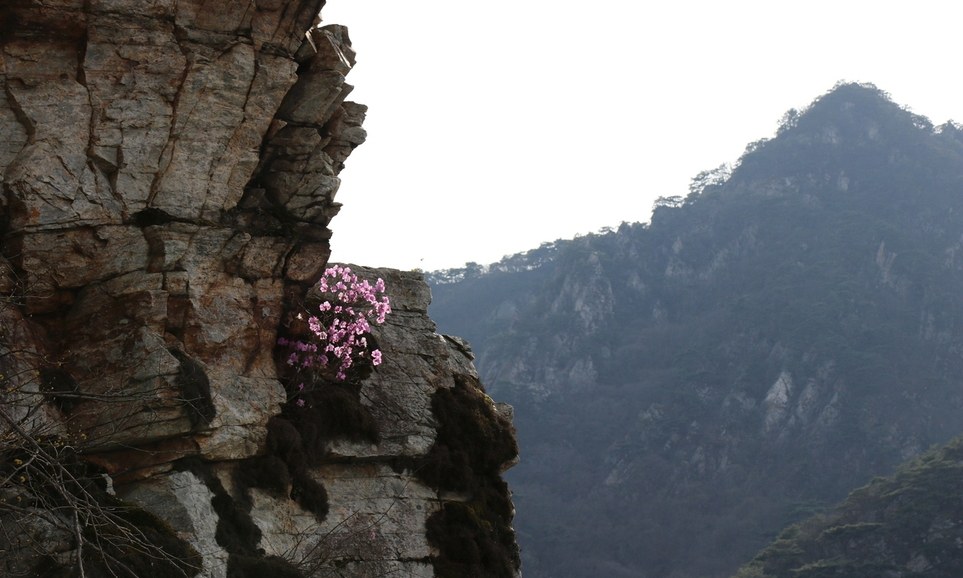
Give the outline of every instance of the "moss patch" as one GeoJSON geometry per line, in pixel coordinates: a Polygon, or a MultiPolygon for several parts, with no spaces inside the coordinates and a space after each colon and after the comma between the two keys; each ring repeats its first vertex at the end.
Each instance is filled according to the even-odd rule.
{"type": "Polygon", "coordinates": [[[291,478],[287,464],[279,457],[275,455],[267,455],[260,457],[255,457],[244,461],[239,469],[237,478],[242,487],[266,489],[276,495],[287,497],[288,489],[291,483],[291,478]]]}
{"type": "Polygon", "coordinates": [[[327,442],[336,439],[346,439],[352,441],[377,443],[380,439],[376,421],[368,409],[360,400],[360,384],[349,382],[321,382],[309,390],[297,393],[297,398],[288,403],[283,413],[284,417],[294,425],[300,434],[306,456],[315,464],[325,456],[327,442]],[[298,405],[297,399],[304,401],[303,405],[298,405]]]}
{"type": "Polygon", "coordinates": [[[275,556],[265,557],[238,555],[229,557],[227,572],[227,578],[303,578],[302,574],[286,560],[275,556]]]}
{"type": "Polygon", "coordinates": [[[76,380],[63,368],[48,366],[39,369],[40,387],[41,391],[61,410],[65,412],[71,411],[78,401],[76,395],[79,389],[76,380]]]}
{"type": "Polygon", "coordinates": [[[428,541],[440,552],[431,559],[438,578],[474,577],[513,577],[520,566],[520,556],[511,523],[513,514],[508,487],[500,477],[501,468],[517,456],[518,450],[512,424],[496,413],[490,399],[485,395],[477,381],[466,378],[457,378],[454,388],[437,390],[432,399],[433,412],[440,423],[435,444],[417,467],[418,476],[429,485],[438,489],[466,493],[469,497],[466,503],[448,503],[426,521],[428,541]]]}
{"type": "Polygon", "coordinates": [[[456,387],[436,390],[432,398],[432,411],[440,423],[436,442],[424,459],[419,470],[419,477],[433,487],[457,491],[474,491],[481,479],[493,476],[497,478],[503,465],[514,459],[519,454],[512,424],[497,414],[490,399],[484,393],[478,383],[463,378],[456,381],[456,387]]]}
{"type": "Polygon", "coordinates": [[[360,384],[356,382],[330,382],[313,375],[308,388],[288,387],[289,400],[285,405],[280,416],[275,416],[269,421],[265,455],[241,463],[238,480],[243,488],[261,488],[287,497],[296,501],[302,508],[313,513],[319,521],[323,521],[329,509],[325,488],[311,476],[308,467],[322,463],[327,455],[327,443],[336,439],[375,443],[380,440],[376,421],[368,409],[360,400],[360,384]]]}
{"type": "Polygon", "coordinates": [[[214,495],[211,500],[211,504],[217,515],[218,521],[215,536],[217,543],[229,553],[227,573],[228,578],[256,578],[267,576],[274,578],[301,578],[302,574],[296,567],[285,559],[274,556],[264,556],[264,552],[258,546],[262,535],[260,530],[252,519],[248,508],[233,499],[207,465],[195,458],[187,458],[176,464],[179,469],[191,472],[204,482],[214,495]]]}
{"type": "Polygon", "coordinates": [[[473,500],[467,503],[447,503],[427,520],[426,526],[429,543],[438,550],[438,554],[430,557],[437,578],[513,578],[520,567],[520,555],[511,525],[512,515],[486,509],[484,500],[480,501],[473,500]]]}
{"type": "Polygon", "coordinates": [[[187,407],[192,427],[197,428],[208,424],[214,417],[216,412],[211,395],[210,382],[202,365],[198,362],[179,350],[170,348],[170,353],[179,361],[179,368],[175,383],[181,390],[183,402],[187,407]]]}
{"type": "Polygon", "coordinates": [[[239,469],[238,480],[242,487],[262,488],[294,500],[304,509],[313,513],[320,523],[328,513],[327,495],[323,486],[311,477],[308,467],[309,457],[305,450],[300,432],[287,418],[276,416],[269,421],[265,456],[250,459],[242,463],[239,469]]]}

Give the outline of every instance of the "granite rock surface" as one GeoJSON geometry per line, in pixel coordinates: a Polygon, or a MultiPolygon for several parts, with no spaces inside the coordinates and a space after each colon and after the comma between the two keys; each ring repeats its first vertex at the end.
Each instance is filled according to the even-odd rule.
{"type": "MultiPolygon", "coordinates": [[[[346,27],[319,24],[323,0],[15,0],[0,6],[0,381],[0,451],[5,459],[19,455],[21,438],[72,440],[83,462],[100,468],[111,492],[157,516],[201,555],[200,576],[226,576],[232,555],[217,539],[220,512],[211,503],[219,490],[241,505],[261,533],[255,555],[287,559],[307,575],[325,575],[336,563],[343,575],[434,575],[424,521],[440,507],[442,492],[419,481],[412,468],[433,446],[438,425],[430,400],[437,389],[453,387],[457,376],[478,377],[464,349],[436,334],[426,311],[430,292],[418,274],[360,269],[385,278],[395,311],[375,333],[386,361],[360,384],[360,399],[378,425],[378,443],[331,439],[324,459],[312,464],[311,476],[328,491],[329,513],[321,522],[290,499],[235,483],[238,467],[264,454],[268,425],[288,400],[275,346],[284,318],[305,295],[327,265],[340,173],[350,152],[365,141],[365,106],[345,100],[352,88],[344,79],[356,61],[346,27]],[[182,465],[187,458],[203,464],[205,475],[182,465]]],[[[70,563],[77,538],[55,522],[34,523],[62,563],[70,563]]],[[[31,559],[0,560],[0,569],[29,572],[31,559]]]]}

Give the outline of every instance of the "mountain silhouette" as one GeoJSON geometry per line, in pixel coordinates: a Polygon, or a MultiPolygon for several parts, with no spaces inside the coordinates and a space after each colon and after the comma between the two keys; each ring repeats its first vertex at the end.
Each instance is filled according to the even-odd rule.
{"type": "Polygon", "coordinates": [[[828,509],[855,488],[963,432],[963,144],[963,130],[953,122],[938,126],[898,105],[872,84],[840,84],[803,110],[787,112],[775,137],[750,144],[736,166],[700,173],[687,197],[660,198],[649,224],[623,224],[616,229],[552,243],[488,266],[474,265],[428,274],[433,293],[432,315],[443,332],[465,336],[473,346],[480,374],[494,396],[514,404],[523,461],[506,475],[513,489],[525,577],[614,577],[701,578],[732,575],[788,525],[828,509]]]}

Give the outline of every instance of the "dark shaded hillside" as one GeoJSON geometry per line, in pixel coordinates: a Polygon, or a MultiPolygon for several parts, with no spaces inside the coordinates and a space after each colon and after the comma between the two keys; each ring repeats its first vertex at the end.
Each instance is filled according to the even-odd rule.
{"type": "Polygon", "coordinates": [[[515,404],[523,461],[509,476],[515,492],[526,577],[705,577],[729,575],[788,524],[843,498],[848,492],[929,447],[963,432],[963,221],[963,133],[954,124],[935,128],[924,118],[905,111],[872,85],[841,85],[798,114],[788,114],[775,139],[751,144],[730,177],[714,179],[684,200],[660,203],[649,225],[622,225],[617,231],[554,243],[549,254],[515,255],[512,266],[448,283],[454,272],[434,275],[432,314],[443,331],[467,336],[474,346],[483,377],[497,396],[515,404]]]}
{"type": "Polygon", "coordinates": [[[827,514],[816,516],[785,530],[778,539],[738,573],[737,578],[817,578],[837,576],[852,578],[904,577],[957,578],[963,574],[963,440],[957,439],[946,446],[930,452],[900,469],[892,478],[879,478],[853,492],[842,504],[827,514]]]}

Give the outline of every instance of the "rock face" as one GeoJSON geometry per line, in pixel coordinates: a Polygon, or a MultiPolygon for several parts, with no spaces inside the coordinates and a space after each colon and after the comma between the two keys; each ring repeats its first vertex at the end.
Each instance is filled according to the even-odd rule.
{"type": "MultiPolygon", "coordinates": [[[[335,563],[350,574],[432,576],[439,551],[428,544],[425,521],[442,508],[441,489],[420,481],[411,471],[433,449],[439,422],[432,412],[432,395],[440,388],[481,388],[469,359],[459,347],[437,335],[426,313],[429,291],[417,275],[371,270],[386,279],[395,312],[376,334],[386,362],[357,386],[379,434],[377,443],[332,439],[311,463],[310,477],[327,489],[329,514],[316,517],[287,497],[236,483],[237,471],[265,452],[268,424],[288,400],[275,351],[280,326],[326,267],[340,171],[350,151],[364,141],[364,106],[344,100],[352,88],[344,81],[355,60],[345,27],[316,27],[323,0],[150,0],[16,0],[0,6],[0,236],[0,384],[3,390],[0,456],[29,462],[22,439],[56,442],[102,470],[118,495],[160,518],[201,556],[201,576],[225,576],[238,559],[286,559],[303,574],[322,574],[335,563]],[[257,531],[243,548],[223,538],[224,501],[234,502],[257,531]]],[[[21,472],[15,464],[0,477],[4,497],[23,499],[13,481],[21,472]]],[[[76,559],[79,534],[59,538],[59,563],[76,559]]],[[[30,561],[1,562],[30,572],[30,561]]],[[[504,430],[509,423],[493,412],[488,416],[504,430]]]]}

